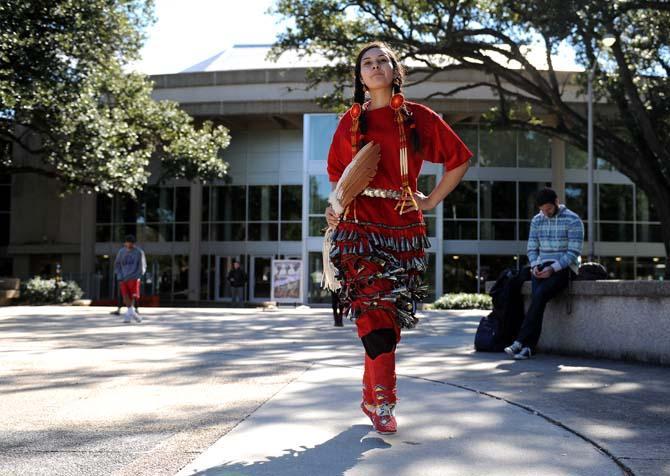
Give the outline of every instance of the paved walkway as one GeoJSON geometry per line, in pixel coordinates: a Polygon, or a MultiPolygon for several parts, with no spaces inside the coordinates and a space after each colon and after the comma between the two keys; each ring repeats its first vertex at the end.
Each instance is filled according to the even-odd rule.
{"type": "Polygon", "coordinates": [[[501,354],[474,354],[471,341],[481,312],[427,313],[418,329],[405,333],[398,352],[399,434],[378,436],[358,408],[362,353],[352,325],[333,329],[327,310],[288,310],[276,312],[221,309],[144,309],[144,323],[124,325],[105,308],[17,307],[0,309],[0,474],[240,475],[415,475],[670,475],[670,368],[616,362],[544,355],[525,362],[509,361],[501,354]]]}

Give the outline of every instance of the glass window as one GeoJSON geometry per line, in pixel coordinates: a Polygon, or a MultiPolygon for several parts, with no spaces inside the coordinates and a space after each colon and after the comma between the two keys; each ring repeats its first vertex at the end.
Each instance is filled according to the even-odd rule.
{"type": "Polygon", "coordinates": [[[190,187],[184,186],[180,186],[175,188],[176,203],[176,221],[181,222],[188,222],[190,214],[190,187]]]}
{"type": "Polygon", "coordinates": [[[188,282],[189,260],[189,255],[174,255],[173,280],[173,299],[179,300],[188,299],[188,282]]]}
{"type": "Polygon", "coordinates": [[[601,222],[599,225],[599,235],[596,235],[600,241],[621,242],[633,242],[634,240],[633,232],[634,226],[633,224],[617,223],[605,223],[601,222]]]}
{"type": "Polygon", "coordinates": [[[477,126],[456,125],[452,127],[454,131],[459,137],[468,147],[474,155],[473,161],[477,161],[478,153],[477,126]]]}
{"type": "Polygon", "coordinates": [[[281,189],[281,217],[282,221],[301,221],[302,215],[302,185],[284,185],[281,189]]]}
{"type": "Polygon", "coordinates": [[[246,221],[246,187],[242,186],[218,186],[211,189],[212,196],[211,205],[213,209],[212,212],[212,221],[246,221]]]}
{"type": "Polygon", "coordinates": [[[173,279],[172,260],[172,256],[168,255],[146,255],[147,265],[147,271],[144,278],[145,282],[144,293],[148,295],[159,295],[162,299],[171,300],[172,296],[172,285],[173,279]]]}
{"type": "Polygon", "coordinates": [[[604,159],[602,158],[596,158],[596,168],[599,170],[616,171],[616,168],[604,159]]]}
{"type": "Polygon", "coordinates": [[[278,223],[248,223],[248,241],[278,241],[278,223]]]}
{"type": "Polygon", "coordinates": [[[516,135],[515,131],[480,129],[480,165],[486,167],[516,167],[516,135]]]}
{"type": "Polygon", "coordinates": [[[637,257],[636,262],[636,279],[643,280],[663,280],[666,265],[664,257],[637,257]]]}
{"type": "Polygon", "coordinates": [[[200,291],[200,300],[207,300],[214,299],[215,275],[215,256],[211,255],[201,255],[201,260],[200,291]]]}
{"type": "Polygon", "coordinates": [[[477,218],[477,181],[463,181],[443,200],[443,211],[445,219],[450,219],[477,218]]]}
{"type": "Polygon", "coordinates": [[[655,206],[653,202],[649,198],[647,194],[641,189],[638,186],[636,189],[636,206],[637,204],[636,216],[638,221],[643,221],[647,222],[652,221],[659,221],[655,206]]]}
{"type": "Polygon", "coordinates": [[[518,134],[518,167],[551,168],[551,140],[547,135],[532,131],[520,131],[518,134]]]}
{"type": "Polygon", "coordinates": [[[315,176],[310,176],[310,203],[309,210],[310,214],[317,214],[322,215],[328,205],[327,201],[331,190],[331,186],[327,175],[319,175],[315,176]]]}
{"type": "Polygon", "coordinates": [[[633,189],[632,185],[609,184],[598,184],[598,202],[599,214],[598,219],[603,220],[628,221],[633,221],[633,189]]]}
{"type": "Polygon", "coordinates": [[[267,221],[278,219],[278,200],[279,186],[266,186],[249,186],[249,220],[252,221],[258,220],[267,221]]]}
{"type": "Polygon", "coordinates": [[[588,188],[588,184],[582,183],[566,183],[565,185],[566,207],[577,214],[584,220],[588,220],[588,205],[587,200],[588,188]]]}
{"type": "Polygon", "coordinates": [[[330,145],[338,123],[338,118],[336,114],[327,114],[322,115],[309,115],[309,130],[307,130],[309,145],[308,152],[308,160],[327,160],[330,145]]]}
{"type": "Polygon", "coordinates": [[[423,284],[428,287],[427,294],[423,302],[434,302],[436,299],[435,281],[436,265],[436,253],[426,253],[426,264],[427,264],[425,273],[423,275],[423,284]]]}
{"type": "Polygon", "coordinates": [[[326,221],[325,217],[309,217],[309,236],[323,236],[323,230],[328,226],[326,221]]]}
{"type": "Polygon", "coordinates": [[[516,182],[480,181],[480,218],[486,218],[497,219],[516,218],[516,206],[515,202],[516,196],[516,182]]]}
{"type": "Polygon", "coordinates": [[[210,196],[211,186],[202,186],[202,198],[201,221],[206,222],[210,221],[210,214],[209,216],[210,208],[210,196]]]}
{"type": "Polygon", "coordinates": [[[114,222],[121,223],[136,223],[140,214],[139,205],[137,201],[127,196],[116,196],[113,205],[113,214],[112,214],[114,222]]]}
{"type": "Polygon", "coordinates": [[[515,255],[510,256],[506,255],[480,255],[480,270],[479,274],[480,284],[480,292],[484,292],[486,281],[495,281],[502,271],[508,268],[513,268],[517,269],[518,265],[518,257],[515,255]]]}
{"type": "Polygon", "coordinates": [[[571,144],[566,143],[566,148],[565,163],[566,169],[587,169],[588,155],[586,150],[577,147],[571,144]]]}
{"type": "Polygon", "coordinates": [[[97,288],[97,294],[99,299],[106,299],[113,298],[115,294],[113,278],[113,264],[115,256],[110,257],[109,255],[95,255],[95,276],[98,283],[97,288]]]}
{"type": "Polygon", "coordinates": [[[281,216],[280,239],[283,241],[302,241],[302,186],[298,185],[287,185],[281,187],[281,216]]]}
{"type": "Polygon", "coordinates": [[[226,222],[222,223],[211,224],[209,231],[211,234],[211,241],[245,241],[245,222],[226,222]]]}
{"type": "Polygon", "coordinates": [[[96,223],[112,223],[112,198],[108,196],[100,194],[97,194],[96,199],[96,223]]]}
{"type": "Polygon", "coordinates": [[[108,242],[112,241],[112,225],[96,225],[96,242],[108,242]]]}
{"type": "Polygon", "coordinates": [[[495,221],[485,220],[480,220],[480,239],[485,240],[516,240],[516,221],[508,220],[499,220],[495,221]]]}
{"type": "Polygon", "coordinates": [[[443,280],[444,290],[445,293],[454,293],[461,292],[472,293],[477,292],[477,255],[452,255],[444,254],[443,280]]]}
{"type": "Polygon", "coordinates": [[[444,220],[443,226],[444,240],[477,240],[477,220],[444,220]]]}
{"type": "Polygon", "coordinates": [[[302,241],[302,223],[281,222],[281,241],[302,241]]]}
{"type": "Polygon", "coordinates": [[[174,241],[189,241],[189,223],[181,223],[175,225],[174,230],[174,241]]]}
{"type": "Polygon", "coordinates": [[[656,242],[660,243],[663,242],[662,232],[661,225],[657,224],[637,224],[637,242],[656,242]]]}
{"type": "Polygon", "coordinates": [[[599,262],[607,269],[608,279],[632,280],[634,277],[635,266],[633,257],[623,257],[619,256],[615,257],[604,257],[599,257],[599,262]]]}
{"type": "Polygon", "coordinates": [[[308,255],[308,273],[309,271],[308,286],[309,302],[314,303],[331,303],[331,297],[330,292],[321,287],[321,282],[323,274],[323,262],[322,253],[318,252],[310,252],[308,255]]]}
{"type": "Polygon", "coordinates": [[[155,186],[148,186],[140,198],[144,203],[144,211],[143,215],[146,222],[156,222],[171,223],[175,221],[174,206],[174,191],[172,187],[168,188],[155,186]]]}
{"type": "MultiPolygon", "coordinates": [[[[417,189],[427,195],[435,188],[436,182],[436,175],[419,175],[417,183],[417,189]]],[[[427,236],[436,236],[436,210],[432,209],[423,213],[425,224],[426,222],[427,236]]]]}

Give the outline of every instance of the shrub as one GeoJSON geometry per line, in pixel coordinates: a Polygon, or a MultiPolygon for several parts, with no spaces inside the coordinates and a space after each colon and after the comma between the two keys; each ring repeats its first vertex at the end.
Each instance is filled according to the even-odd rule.
{"type": "Polygon", "coordinates": [[[465,293],[453,293],[449,294],[445,294],[434,302],[431,307],[433,309],[483,309],[487,310],[492,309],[492,302],[491,297],[487,294],[465,293]]]}
{"type": "Polygon", "coordinates": [[[21,300],[30,304],[53,304],[70,303],[83,297],[83,292],[77,283],[73,281],[62,281],[57,284],[55,279],[43,279],[39,277],[35,277],[21,284],[21,300]]]}

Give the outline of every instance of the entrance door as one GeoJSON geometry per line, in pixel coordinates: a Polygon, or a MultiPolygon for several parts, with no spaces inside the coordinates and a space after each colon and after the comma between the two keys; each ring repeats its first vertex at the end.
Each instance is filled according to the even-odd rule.
{"type": "Polygon", "coordinates": [[[239,259],[239,257],[227,256],[216,256],[215,290],[215,300],[224,301],[232,301],[230,284],[227,278],[229,271],[232,269],[233,261],[239,259]]]}
{"type": "Polygon", "coordinates": [[[271,270],[272,256],[252,256],[250,260],[250,266],[249,281],[251,285],[249,301],[258,301],[269,300],[271,295],[271,270]]]}

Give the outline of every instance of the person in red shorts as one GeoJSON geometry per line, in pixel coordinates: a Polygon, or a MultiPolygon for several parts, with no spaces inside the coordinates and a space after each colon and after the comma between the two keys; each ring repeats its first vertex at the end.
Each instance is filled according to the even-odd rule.
{"type": "Polygon", "coordinates": [[[395,352],[402,328],[413,328],[418,320],[414,312],[428,289],[421,279],[426,266],[424,247],[429,246],[422,211],[433,209],[458,185],[466,171],[472,153],[440,116],[425,106],[405,100],[402,91],[404,72],[393,51],[383,42],[367,44],[359,53],[354,68],[354,104],[342,117],[334,135],[329,153],[327,166],[329,178],[334,188],[348,165],[365,144],[372,143],[380,147],[380,158],[376,174],[365,189],[340,213],[333,207],[326,208],[326,220],[333,231],[330,259],[336,271],[337,289],[348,314],[355,323],[365,351],[361,409],[371,420],[376,431],[382,434],[396,433],[397,423],[394,415],[396,396],[395,352]],[[427,196],[417,189],[417,179],[424,161],[443,164],[444,172],[438,184],[427,196]]]}
{"type": "Polygon", "coordinates": [[[135,245],[135,237],[132,235],[127,235],[125,239],[124,245],[117,254],[114,265],[115,274],[119,283],[120,290],[124,303],[127,307],[127,311],[124,316],[124,323],[129,323],[133,318],[137,322],[141,322],[141,318],[135,309],[135,304],[140,296],[140,281],[146,270],[146,260],[144,252],[135,245]]]}

